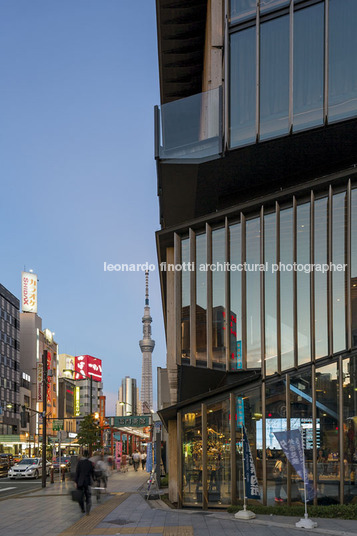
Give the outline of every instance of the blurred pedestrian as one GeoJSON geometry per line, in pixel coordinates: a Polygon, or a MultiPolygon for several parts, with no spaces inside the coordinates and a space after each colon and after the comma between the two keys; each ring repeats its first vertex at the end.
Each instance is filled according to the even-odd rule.
{"type": "Polygon", "coordinates": [[[88,451],[84,451],[84,455],[79,461],[76,468],[75,481],[77,485],[77,489],[83,492],[79,501],[79,504],[82,512],[89,515],[91,507],[91,489],[90,487],[94,479],[94,467],[92,462],[88,459],[89,455],[88,451]],[[84,503],[84,498],[86,503],[86,509],[84,503]]]}
{"type": "Polygon", "coordinates": [[[133,464],[135,472],[136,470],[137,472],[140,462],[140,455],[138,451],[135,451],[132,456],[133,464]]]}
{"type": "Polygon", "coordinates": [[[142,452],[140,456],[141,460],[142,470],[145,470],[146,461],[147,457],[146,452],[142,452]]]}

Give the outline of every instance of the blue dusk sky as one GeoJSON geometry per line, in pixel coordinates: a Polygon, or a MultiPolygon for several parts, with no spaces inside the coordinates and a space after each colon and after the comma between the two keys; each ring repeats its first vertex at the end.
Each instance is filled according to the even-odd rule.
{"type": "MultiPolygon", "coordinates": [[[[0,160],[1,178],[0,211],[1,251],[0,282],[20,299],[21,292],[21,271],[25,268],[38,274],[39,303],[38,314],[43,318],[43,327],[53,331],[61,353],[76,355],[90,354],[103,360],[104,391],[107,396],[107,415],[113,415],[119,384],[126,374],[141,382],[141,354],[138,342],[142,335],[145,281],[145,272],[104,272],[104,263],[156,263],[155,231],[160,229],[154,156],[153,108],[159,101],[155,0],[0,0],[0,160]]],[[[158,268],[150,276],[150,303],[153,320],[152,331],[156,344],[153,356],[154,397],[156,401],[156,366],[165,366],[165,345],[158,268]]]]}

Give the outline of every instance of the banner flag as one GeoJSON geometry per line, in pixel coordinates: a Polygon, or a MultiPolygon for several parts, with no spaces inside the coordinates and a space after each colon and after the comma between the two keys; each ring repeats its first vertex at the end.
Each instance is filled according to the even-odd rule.
{"type": "Polygon", "coordinates": [[[293,429],[280,432],[273,432],[282,449],[287,458],[296,471],[297,473],[306,485],[307,499],[310,499],[314,497],[314,489],[309,481],[307,472],[304,463],[304,457],[302,437],[300,429],[293,429]]]}
{"type": "Polygon", "coordinates": [[[244,458],[245,488],[245,494],[246,498],[251,499],[261,499],[260,492],[259,484],[257,479],[255,467],[250,447],[246,433],[245,427],[243,425],[243,454],[244,458]]]}

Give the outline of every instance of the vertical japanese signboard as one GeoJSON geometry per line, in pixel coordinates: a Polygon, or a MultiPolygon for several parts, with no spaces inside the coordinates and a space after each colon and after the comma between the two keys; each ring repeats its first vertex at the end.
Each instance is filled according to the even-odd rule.
{"type": "Polygon", "coordinates": [[[37,275],[33,273],[29,272],[22,272],[22,311],[25,312],[37,313],[37,275]]]}
{"type": "Polygon", "coordinates": [[[44,398],[43,391],[43,365],[40,361],[37,364],[37,401],[39,402],[43,402],[44,398]]]}

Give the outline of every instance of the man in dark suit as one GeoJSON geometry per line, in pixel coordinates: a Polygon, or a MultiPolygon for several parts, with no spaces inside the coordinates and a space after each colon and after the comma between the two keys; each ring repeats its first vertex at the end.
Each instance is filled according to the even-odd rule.
{"type": "Polygon", "coordinates": [[[94,467],[92,463],[88,458],[89,454],[88,451],[84,451],[84,456],[80,460],[77,465],[75,477],[75,481],[77,485],[77,489],[83,491],[79,504],[83,513],[86,512],[87,515],[89,515],[91,507],[91,486],[94,476],[94,467]],[[86,510],[84,507],[84,497],[86,501],[86,510]]]}

